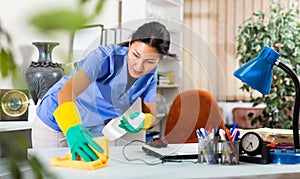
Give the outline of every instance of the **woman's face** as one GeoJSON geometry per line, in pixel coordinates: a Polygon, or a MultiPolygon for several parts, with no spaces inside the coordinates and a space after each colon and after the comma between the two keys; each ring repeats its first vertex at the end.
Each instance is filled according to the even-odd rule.
{"type": "Polygon", "coordinates": [[[136,41],[129,46],[129,50],[127,55],[128,69],[130,75],[134,78],[138,78],[148,73],[154,69],[157,65],[159,63],[160,57],[158,51],[154,48],[149,45],[142,42],[136,41]]]}

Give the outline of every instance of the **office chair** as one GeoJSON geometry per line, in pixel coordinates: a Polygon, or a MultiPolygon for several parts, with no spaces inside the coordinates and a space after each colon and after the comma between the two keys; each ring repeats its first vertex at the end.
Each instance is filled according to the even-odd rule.
{"type": "Polygon", "coordinates": [[[187,90],[178,94],[175,98],[171,106],[166,120],[164,136],[168,141],[170,143],[198,143],[198,138],[195,131],[200,128],[207,128],[205,129],[214,128],[220,128],[224,129],[225,127],[223,118],[222,113],[215,98],[208,92],[203,90],[187,90]]]}
{"type": "Polygon", "coordinates": [[[263,126],[258,122],[252,125],[251,122],[251,118],[250,120],[248,116],[251,112],[253,114],[253,118],[257,116],[262,115],[263,109],[263,108],[246,107],[237,107],[232,110],[233,122],[237,122],[238,123],[238,127],[244,129],[251,129],[260,128],[263,126]]]}

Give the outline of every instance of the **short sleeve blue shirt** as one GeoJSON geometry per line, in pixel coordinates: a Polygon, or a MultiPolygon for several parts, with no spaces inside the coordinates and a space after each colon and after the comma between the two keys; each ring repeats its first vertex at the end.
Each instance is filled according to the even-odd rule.
{"type": "Polygon", "coordinates": [[[57,96],[59,92],[68,79],[72,77],[78,69],[83,70],[89,77],[91,82],[87,89],[80,94],[76,99],[76,104],[82,119],[82,123],[85,127],[102,126],[101,130],[106,122],[113,118],[120,116],[140,97],[145,102],[155,102],[156,97],[157,75],[157,67],[149,73],[137,79],[131,87],[126,92],[127,78],[127,61],[126,56],[128,52],[128,47],[114,45],[110,45],[106,47],[100,46],[94,50],[82,60],[76,63],[76,68],[70,75],[62,77],[52,88],[50,88],[41,101],[37,109],[37,113],[38,117],[54,130],[61,131],[55,120],[53,113],[58,106],[57,96]]]}

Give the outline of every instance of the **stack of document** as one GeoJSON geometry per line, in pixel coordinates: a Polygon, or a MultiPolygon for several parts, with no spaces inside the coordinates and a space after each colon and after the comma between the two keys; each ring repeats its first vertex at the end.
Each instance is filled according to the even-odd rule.
{"type": "Polygon", "coordinates": [[[289,129],[281,129],[263,128],[259,128],[257,129],[241,129],[241,137],[246,133],[252,131],[250,132],[255,132],[261,135],[262,139],[266,142],[275,142],[276,144],[285,145],[294,145],[293,134],[293,130],[289,129]]]}
{"type": "Polygon", "coordinates": [[[159,72],[158,75],[158,79],[159,85],[173,85],[174,83],[174,72],[172,71],[168,71],[170,72],[159,72]]]}

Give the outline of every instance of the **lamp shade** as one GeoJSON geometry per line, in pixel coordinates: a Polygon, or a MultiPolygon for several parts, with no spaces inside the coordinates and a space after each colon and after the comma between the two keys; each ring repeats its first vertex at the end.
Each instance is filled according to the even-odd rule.
{"type": "Polygon", "coordinates": [[[238,78],[242,81],[263,94],[269,94],[272,82],[273,71],[273,67],[276,61],[279,57],[281,55],[275,51],[271,48],[264,46],[264,47],[260,53],[257,57],[251,60],[242,66],[237,70],[234,72],[234,76],[238,78]]]}

